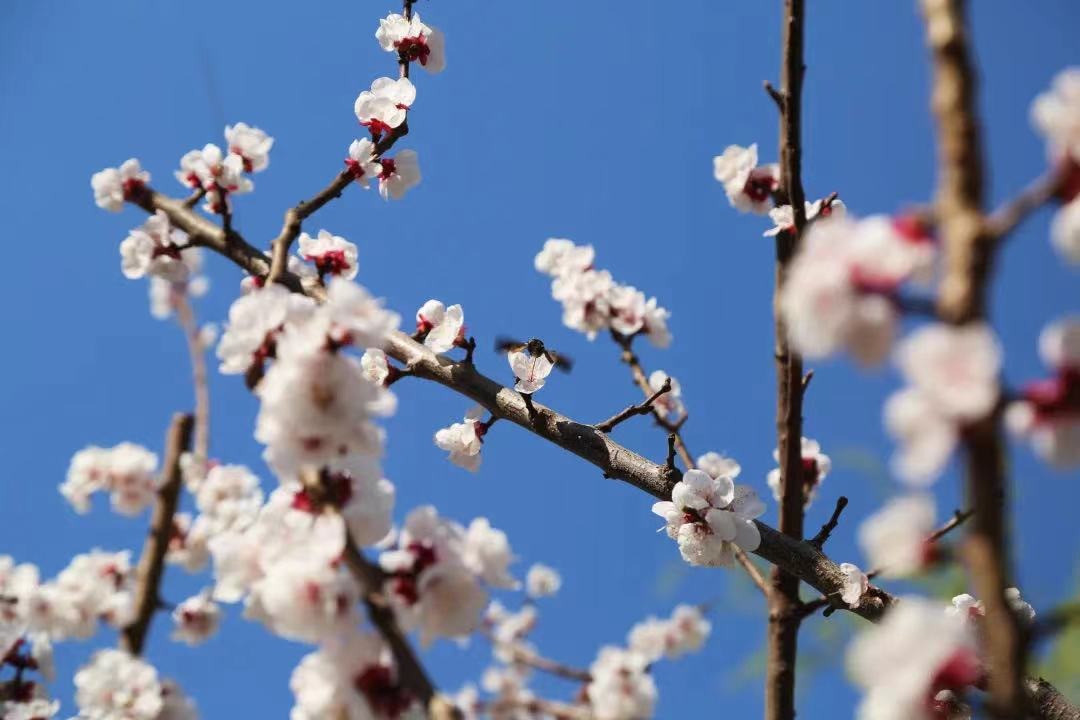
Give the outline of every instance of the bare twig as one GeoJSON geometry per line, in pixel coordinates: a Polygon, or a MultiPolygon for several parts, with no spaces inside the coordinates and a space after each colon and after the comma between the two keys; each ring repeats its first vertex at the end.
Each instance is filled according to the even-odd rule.
{"type": "MultiPolygon", "coordinates": [[[[568,680],[586,683],[591,681],[592,677],[589,671],[571,666],[540,655],[522,646],[513,643],[501,644],[501,648],[510,651],[511,662],[529,667],[568,680]]],[[[485,629],[483,634],[494,644],[498,644],[494,636],[490,631],[485,629]]]]}
{"type": "Polygon", "coordinates": [[[1044,639],[1061,631],[1069,625],[1080,622],[1080,602],[1072,602],[1061,605],[1038,617],[1030,631],[1032,641],[1044,639]]]}
{"type": "Polygon", "coordinates": [[[840,496],[837,500],[834,510],[828,521],[824,524],[820,530],[810,541],[811,544],[820,549],[829,538],[831,534],[838,524],[840,516],[848,504],[848,500],[846,496],[840,496]]]}
{"type": "Polygon", "coordinates": [[[936,542],[967,521],[974,513],[972,510],[958,510],[954,511],[953,517],[943,525],[931,534],[928,538],[928,542],[936,542]]]}
{"type": "Polygon", "coordinates": [[[151,620],[159,605],[159,595],[165,560],[182,483],[181,457],[190,447],[194,420],[190,414],[177,413],[173,418],[166,437],[166,446],[162,480],[151,520],[150,533],[145,543],[136,572],[136,587],[134,595],[134,619],[120,632],[120,647],[136,656],[142,652],[151,620]]]}
{"type": "Polygon", "coordinates": [[[200,186],[184,201],[184,205],[189,208],[193,208],[206,194],[206,189],[200,186]]]}
{"type": "Polygon", "coordinates": [[[1071,171],[1075,171],[1068,162],[1059,164],[1024,188],[1021,192],[994,211],[987,220],[989,233],[1000,240],[1011,233],[1031,214],[1060,194],[1071,171]]]}
{"type": "Polygon", "coordinates": [[[653,405],[658,398],[671,391],[671,379],[667,378],[660,389],[653,393],[642,402],[628,407],[607,420],[597,424],[596,429],[605,433],[610,432],[613,428],[632,417],[640,415],[648,414],[653,411],[653,405]]]}

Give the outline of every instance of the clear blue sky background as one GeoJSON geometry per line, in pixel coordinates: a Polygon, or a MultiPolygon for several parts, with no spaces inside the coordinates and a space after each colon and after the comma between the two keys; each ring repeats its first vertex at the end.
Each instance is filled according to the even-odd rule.
{"type": "MultiPolygon", "coordinates": [[[[736,215],[711,177],[711,159],[728,144],[758,142],[765,160],[776,156],[776,112],[760,85],[778,75],[779,2],[470,2],[433,0],[418,5],[424,18],[448,34],[448,70],[437,78],[418,72],[419,95],[405,143],[420,153],[424,183],[400,204],[352,189],[311,222],[359,243],[362,281],[407,317],[429,296],[464,304],[483,370],[505,377],[506,363],[486,350],[494,333],[541,336],[579,359],[574,375],[556,377],[541,399],[581,421],[596,421],[639,398],[609,341],[589,342],[561,326],[558,307],[531,260],[547,236],[595,244],[599,263],[672,309],[673,348],[642,353],[648,368],[664,368],[682,380],[692,418],[685,431],[691,450],[732,453],[762,495],[774,445],[770,302],[773,252],[761,219],[736,215]]],[[[185,150],[221,139],[225,122],[255,123],[277,137],[270,169],[256,178],[257,192],[236,202],[236,224],[251,241],[265,244],[276,232],[284,209],[328,182],[358,131],[351,107],[356,94],[395,66],[372,39],[378,18],[394,8],[384,2],[53,2],[10,0],[0,5],[0,153],[6,168],[0,198],[10,265],[2,291],[7,342],[0,386],[0,551],[37,564],[51,576],[75,553],[94,547],[139,549],[147,521],[114,517],[103,504],[79,518],[56,493],[72,453],[87,443],[138,442],[160,450],[167,418],[191,405],[184,348],[177,330],[148,316],[145,285],[121,277],[116,245],[142,215],[133,209],[115,217],[93,207],[90,173],[137,155],[161,190],[180,192],[170,174],[185,150]]],[[[722,598],[705,652],[657,669],[661,718],[712,706],[729,718],[759,716],[763,697],[755,663],[766,629],[762,604],[737,572],[687,569],[649,511],[652,499],[514,427],[497,425],[485,445],[483,470],[475,477],[450,465],[430,441],[433,431],[461,418],[469,403],[434,385],[402,382],[399,414],[389,422],[388,475],[398,484],[400,512],[427,501],[462,521],[484,514],[509,533],[523,570],[535,560],[560,568],[566,589],[545,607],[537,640],[544,653],[585,665],[601,643],[620,642],[634,621],[682,602],[722,598]]],[[[805,182],[811,197],[837,190],[856,213],[886,212],[929,198],[934,166],[924,46],[914,2],[813,2],[807,36],[805,182]]],[[[972,3],[993,198],[1004,198],[1043,170],[1044,149],[1028,125],[1028,103],[1075,54],[1080,9],[1070,0],[972,3]]],[[[819,364],[806,409],[807,430],[837,461],[807,522],[820,525],[841,492],[853,502],[829,547],[834,558],[860,562],[853,529],[891,490],[882,462],[891,450],[880,426],[880,401],[897,382],[891,370],[863,374],[842,361],[819,364]]],[[[278,640],[232,613],[219,636],[198,652],[170,642],[164,616],[150,635],[149,657],[195,696],[205,716],[284,717],[290,707],[289,674],[306,647],[278,640]]],[[[1007,246],[995,290],[994,317],[1008,348],[1007,376],[1015,382],[1042,372],[1034,343],[1043,324],[1077,307],[1076,275],[1059,263],[1048,245],[1048,212],[1042,211],[1007,246]]],[[[1075,529],[1076,474],[1052,473],[1020,447],[1013,455],[1021,587],[1037,608],[1047,608],[1071,592],[1078,541],[1075,529]]],[[[848,620],[810,620],[805,643],[818,671],[800,678],[800,707],[807,718],[849,716],[855,699],[827,633],[847,632],[848,620]]],[[[254,466],[271,486],[251,431],[257,406],[235,377],[214,377],[213,456],[254,466]]],[[[442,642],[428,654],[433,675],[448,690],[479,674],[488,650],[442,642]]],[[[213,291],[199,309],[205,320],[222,320],[241,274],[221,260],[212,260],[213,291]]],[[[114,642],[105,632],[92,641],[62,646],[56,693],[72,711],[70,675],[94,647],[114,642]]],[[[617,430],[619,440],[656,459],[665,451],[661,432],[640,420],[617,430]]],[[[204,583],[170,569],[164,595],[178,601],[204,583]]],[[[955,476],[937,485],[943,514],[956,506],[955,476]]],[[[543,680],[539,687],[554,694],[571,690],[543,680]]]]}

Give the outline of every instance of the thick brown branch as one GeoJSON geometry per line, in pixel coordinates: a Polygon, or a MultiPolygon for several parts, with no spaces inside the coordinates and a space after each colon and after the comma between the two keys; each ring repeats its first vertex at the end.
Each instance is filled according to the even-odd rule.
{"type": "MultiPolygon", "coordinates": [[[[950,322],[960,324],[982,320],[986,315],[987,293],[998,238],[983,213],[984,176],[980,135],[975,107],[976,75],[968,42],[964,0],[921,0],[933,65],[932,106],[936,118],[939,153],[938,186],[934,209],[945,252],[945,265],[938,303],[939,316],[950,322]]],[[[999,718],[1016,718],[1025,715],[1024,669],[1026,664],[1026,647],[1018,618],[1011,611],[1004,595],[1011,582],[1007,518],[1007,502],[1004,448],[998,412],[968,427],[962,435],[967,493],[976,515],[964,555],[978,594],[986,606],[987,624],[994,629],[983,637],[989,668],[990,711],[999,718]]]]}
{"type": "Polygon", "coordinates": [[[135,618],[120,633],[120,647],[137,656],[142,652],[151,620],[159,605],[159,592],[164,570],[165,557],[168,547],[182,483],[181,457],[190,447],[194,418],[189,414],[177,413],[173,418],[166,437],[166,447],[162,479],[152,517],[149,534],[144,546],[136,572],[136,587],[134,595],[135,618]]]}
{"type": "Polygon", "coordinates": [[[1032,717],[1040,718],[1044,720],[1080,720],[1080,708],[1072,704],[1052,685],[1042,678],[1033,678],[1029,677],[1024,680],[1025,689],[1030,700],[1032,717]]]}

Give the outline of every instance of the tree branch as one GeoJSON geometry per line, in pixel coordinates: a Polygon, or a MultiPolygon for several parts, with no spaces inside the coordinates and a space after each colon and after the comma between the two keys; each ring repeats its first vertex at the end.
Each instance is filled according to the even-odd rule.
{"type": "MultiPolygon", "coordinates": [[[[598,468],[606,477],[620,480],[659,499],[669,500],[671,489],[682,474],[644,458],[589,426],[577,422],[547,407],[534,403],[539,422],[533,423],[520,394],[483,375],[472,365],[465,365],[434,353],[402,332],[394,332],[387,338],[386,354],[410,368],[413,375],[437,383],[483,406],[494,416],[512,423],[580,457],[598,468]]],[[[762,540],[754,554],[798,577],[823,595],[842,592],[844,577],[838,565],[807,541],[796,541],[764,523],[755,521],[762,540]]],[[[137,204],[145,208],[163,207],[176,226],[192,234],[190,228],[198,234],[200,244],[221,254],[252,275],[264,274],[268,265],[265,257],[234,233],[234,247],[228,252],[215,239],[216,226],[170,198],[148,190],[150,198],[137,204]]],[[[852,612],[875,623],[895,600],[891,595],[875,588],[873,593],[867,593],[852,612]]],[[[286,270],[279,282],[318,301],[325,301],[325,289],[318,285],[304,286],[296,276],[286,270]]]]}
{"type": "Polygon", "coordinates": [[[205,468],[209,453],[210,398],[206,361],[206,350],[201,343],[197,321],[189,297],[185,295],[179,299],[176,309],[178,321],[184,333],[190,359],[195,400],[193,453],[201,468],[205,468]]]}
{"type": "Polygon", "coordinates": [[[817,534],[809,542],[820,550],[838,525],[839,519],[848,502],[847,496],[840,496],[837,500],[834,510],[829,520],[825,523],[817,534]]]}
{"type": "Polygon", "coordinates": [[[1069,163],[1059,163],[1045,174],[1031,183],[1014,197],[995,210],[987,220],[989,233],[1000,241],[1012,232],[1032,213],[1058,196],[1063,189],[1071,169],[1069,163]]]}
{"type": "MultiPolygon", "coordinates": [[[[984,178],[981,143],[975,107],[976,78],[968,42],[964,0],[921,0],[932,59],[932,105],[937,123],[939,163],[935,211],[944,246],[945,265],[938,303],[939,315],[950,323],[963,324],[982,320],[986,316],[987,290],[998,239],[982,211],[984,178]]],[[[1019,620],[1011,610],[1004,595],[1011,582],[1007,518],[1007,480],[999,410],[968,427],[962,432],[968,498],[976,514],[964,556],[978,594],[986,606],[987,625],[993,629],[982,637],[989,668],[989,711],[998,718],[1024,717],[1027,703],[1024,682],[1026,651],[1019,620]]]]}
{"type": "MultiPolygon", "coordinates": [[[[780,473],[779,531],[797,541],[802,540],[804,531],[805,501],[801,447],[802,428],[803,370],[802,358],[790,348],[784,319],[779,310],[779,298],[786,280],[787,271],[806,225],[805,200],[801,177],[801,107],[802,83],[805,70],[803,52],[805,7],[803,0],[784,0],[780,103],[780,176],[776,204],[789,204],[793,211],[794,231],[777,234],[774,300],[776,373],[777,377],[777,444],[780,473]]],[[[792,720],[795,716],[795,699],[797,644],[800,616],[799,578],[779,566],[773,568],[769,598],[769,624],[767,640],[765,720],[792,720]]]]}
{"type": "Polygon", "coordinates": [[[162,479],[152,517],[149,536],[145,543],[136,572],[136,587],[134,595],[135,616],[133,620],[120,632],[120,647],[136,656],[142,652],[151,620],[159,605],[159,593],[164,570],[164,564],[182,484],[181,457],[190,447],[194,418],[189,414],[176,413],[173,418],[166,437],[166,448],[162,479]]]}
{"type": "Polygon", "coordinates": [[[653,411],[653,403],[661,396],[671,391],[671,381],[669,377],[660,389],[648,396],[645,401],[636,405],[632,405],[623,410],[607,420],[597,424],[595,429],[608,434],[613,428],[632,417],[640,415],[648,414],[653,411]]]}

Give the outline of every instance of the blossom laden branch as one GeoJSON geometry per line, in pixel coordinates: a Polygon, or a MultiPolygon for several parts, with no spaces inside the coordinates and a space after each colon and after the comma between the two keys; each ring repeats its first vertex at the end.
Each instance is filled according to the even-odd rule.
{"type": "Polygon", "coordinates": [[[190,414],[177,413],[173,418],[166,437],[166,450],[163,477],[154,509],[150,527],[150,534],[146,541],[137,569],[137,584],[134,596],[134,618],[120,633],[120,647],[136,656],[142,652],[150,623],[155,612],[160,606],[159,592],[164,571],[165,557],[173,528],[173,521],[179,502],[179,495],[183,481],[181,466],[181,456],[190,449],[194,419],[190,414]]]}

